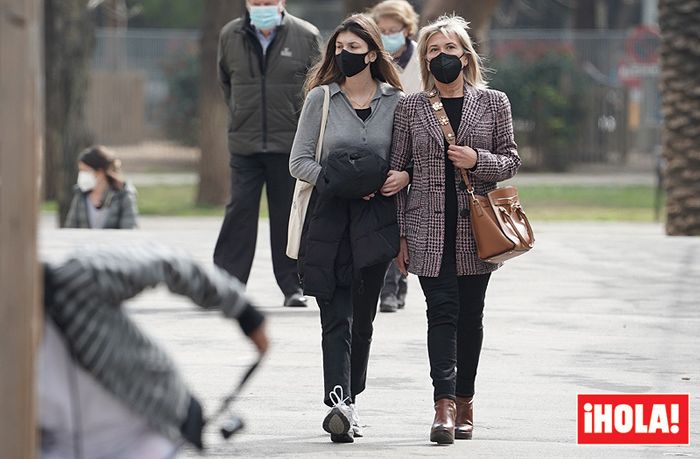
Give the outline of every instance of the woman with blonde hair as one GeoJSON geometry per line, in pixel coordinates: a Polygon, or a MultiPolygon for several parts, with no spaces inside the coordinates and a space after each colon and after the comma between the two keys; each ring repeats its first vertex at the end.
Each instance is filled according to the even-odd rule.
{"type": "Polygon", "coordinates": [[[118,229],[134,229],[137,225],[137,213],[135,191],[125,180],[121,172],[121,163],[108,148],[99,145],[88,148],[81,153],[78,162],[78,176],[71,204],[66,219],[65,228],[118,229]]]}
{"type": "Polygon", "coordinates": [[[410,194],[403,190],[397,195],[397,208],[401,237],[398,265],[402,272],[410,271],[418,276],[426,299],[428,326],[428,349],[434,393],[435,417],[430,432],[430,440],[442,444],[451,444],[456,439],[471,439],[473,431],[473,401],[476,374],[483,338],[482,321],[485,295],[491,273],[500,266],[478,259],[468,208],[470,185],[476,194],[483,195],[497,187],[497,182],[511,178],[517,171],[521,163],[514,139],[510,103],[504,93],[487,88],[480,59],[468,34],[468,23],[459,16],[444,16],[419,31],[418,53],[425,92],[409,95],[397,107],[394,126],[391,168],[402,171],[411,160],[414,166],[410,194]],[[468,177],[468,184],[461,180],[461,171],[468,177]]]}
{"type": "Polygon", "coordinates": [[[296,178],[315,185],[305,220],[298,260],[304,294],[316,297],[321,318],[324,384],[324,403],[331,407],[322,424],[333,442],[348,443],[363,435],[355,405],[358,395],[365,390],[370,347],[379,294],[387,267],[398,251],[399,238],[394,199],[389,197],[399,191],[398,171],[388,170],[395,108],[403,95],[400,82],[390,56],[383,48],[379,30],[371,18],[358,14],[345,19],[329,38],[323,58],[311,71],[307,80],[307,95],[290,155],[290,174],[296,178]],[[319,161],[315,157],[326,108],[327,116],[319,161]]]}

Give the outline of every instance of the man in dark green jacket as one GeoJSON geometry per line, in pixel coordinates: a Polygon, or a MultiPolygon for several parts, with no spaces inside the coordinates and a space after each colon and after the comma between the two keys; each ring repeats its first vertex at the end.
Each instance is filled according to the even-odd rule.
{"type": "Polygon", "coordinates": [[[320,53],[320,35],[318,29],[309,23],[293,16],[284,10],[285,0],[248,0],[246,15],[229,23],[221,30],[218,55],[219,77],[229,109],[228,139],[231,173],[231,198],[214,252],[214,262],[244,283],[247,283],[255,252],[259,207],[263,183],[266,188],[269,212],[273,269],[278,284],[285,296],[284,306],[306,306],[306,299],[301,293],[295,261],[286,256],[287,230],[294,183],[288,169],[289,155],[303,101],[303,84],[308,70],[317,60],[320,53]]]}

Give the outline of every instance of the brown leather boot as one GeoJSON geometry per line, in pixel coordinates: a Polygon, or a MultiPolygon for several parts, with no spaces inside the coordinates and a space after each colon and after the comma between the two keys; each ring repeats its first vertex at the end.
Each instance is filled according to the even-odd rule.
{"type": "Polygon", "coordinates": [[[473,397],[464,397],[456,396],[456,405],[455,438],[458,439],[472,439],[473,427],[473,397]]]}
{"type": "Polygon", "coordinates": [[[450,444],[454,443],[456,410],[455,401],[448,399],[440,399],[435,404],[435,417],[431,428],[430,437],[430,441],[440,444],[450,444]]]}

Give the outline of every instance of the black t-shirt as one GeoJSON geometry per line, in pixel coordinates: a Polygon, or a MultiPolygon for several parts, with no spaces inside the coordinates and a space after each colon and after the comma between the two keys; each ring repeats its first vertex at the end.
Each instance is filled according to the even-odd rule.
{"type": "Polygon", "coordinates": [[[371,107],[367,107],[369,108],[361,109],[355,109],[356,112],[359,118],[361,118],[364,122],[368,119],[371,114],[371,107]]]}
{"type": "MultiPolygon", "coordinates": [[[[450,261],[452,263],[456,263],[456,242],[458,210],[458,204],[456,186],[455,182],[456,172],[454,165],[447,155],[449,143],[445,139],[445,227],[444,244],[443,261],[450,261]],[[449,260],[445,257],[450,257],[449,260]]],[[[461,120],[464,97],[457,98],[441,98],[446,113],[449,119],[452,128],[455,134],[458,132],[461,120]]]]}

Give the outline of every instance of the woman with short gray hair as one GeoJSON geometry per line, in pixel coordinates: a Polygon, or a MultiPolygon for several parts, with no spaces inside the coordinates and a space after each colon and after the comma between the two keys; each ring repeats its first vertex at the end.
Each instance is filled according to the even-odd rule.
{"type": "Polygon", "coordinates": [[[417,56],[417,43],[412,39],[418,30],[419,17],[412,5],[406,0],[384,0],[373,7],[370,13],[381,31],[382,41],[387,52],[391,54],[399,72],[402,85],[406,93],[418,92],[422,89],[421,76],[417,56]]]}

